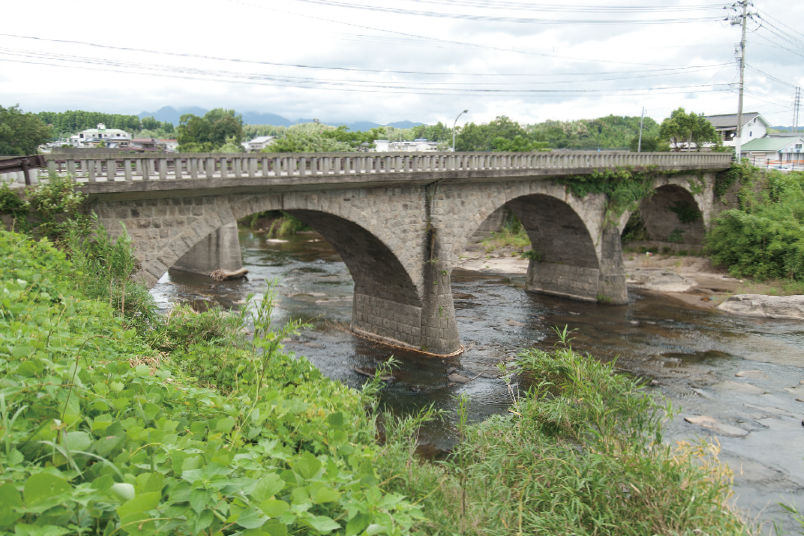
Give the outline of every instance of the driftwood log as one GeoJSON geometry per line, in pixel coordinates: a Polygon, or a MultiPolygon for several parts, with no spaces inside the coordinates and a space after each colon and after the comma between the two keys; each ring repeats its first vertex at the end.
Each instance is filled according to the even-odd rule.
{"type": "Polygon", "coordinates": [[[218,269],[212,272],[210,275],[211,278],[216,281],[222,281],[232,279],[244,278],[248,272],[248,269],[244,268],[239,269],[241,270],[233,271],[229,271],[218,269]]]}

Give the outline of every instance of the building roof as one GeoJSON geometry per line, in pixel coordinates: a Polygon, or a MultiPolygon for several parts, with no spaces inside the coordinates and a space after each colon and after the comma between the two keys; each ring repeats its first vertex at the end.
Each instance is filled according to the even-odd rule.
{"type": "Polygon", "coordinates": [[[754,139],[742,145],[742,152],[757,151],[778,151],[788,146],[798,142],[803,142],[804,138],[804,135],[798,138],[784,137],[771,138],[769,137],[754,139]]]}
{"type": "Polygon", "coordinates": [[[276,138],[273,136],[261,136],[248,141],[248,142],[245,143],[265,143],[269,141],[273,140],[276,138]]]}
{"type": "MultiPolygon", "coordinates": [[[[725,114],[721,115],[706,116],[705,118],[717,129],[721,129],[736,128],[737,124],[737,114],[725,114]]],[[[751,112],[749,113],[743,113],[743,126],[758,117],[766,126],[769,126],[768,122],[757,112],[751,112]]]]}
{"type": "Polygon", "coordinates": [[[88,129],[81,131],[81,133],[88,134],[111,133],[115,133],[128,134],[124,130],[118,129],[100,129],[94,128],[96,129],[88,129]]]}

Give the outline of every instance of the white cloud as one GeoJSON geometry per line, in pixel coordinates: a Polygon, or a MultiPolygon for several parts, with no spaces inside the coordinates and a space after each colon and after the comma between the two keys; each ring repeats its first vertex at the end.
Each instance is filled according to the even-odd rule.
{"type": "MultiPolygon", "coordinates": [[[[166,105],[234,108],[240,111],[272,112],[292,119],[315,116],[325,121],[452,121],[461,109],[471,110],[462,120],[484,122],[505,114],[521,122],[639,114],[642,106],[658,121],[679,106],[705,113],[727,113],[736,110],[736,95],[703,88],[673,89],[648,93],[646,89],[733,83],[737,75],[733,46],[739,41],[739,29],[724,22],[694,22],[660,25],[543,25],[414,16],[312,4],[296,0],[179,0],[171,3],[146,0],[135,5],[93,5],[65,0],[39,0],[37,23],[3,31],[42,38],[249,61],[380,70],[457,73],[446,76],[304,69],[141,52],[0,35],[0,105],[18,104],[29,111],[79,109],[121,113],[152,111],[166,105]],[[696,65],[712,67],[695,72],[688,70],[648,77],[664,66],[688,67],[696,65]],[[328,89],[291,87],[309,85],[311,79],[329,81],[328,89]],[[532,92],[551,89],[583,90],[587,93],[561,94],[532,92]],[[371,28],[441,39],[434,42],[371,28]],[[522,91],[518,93],[465,91],[485,88],[522,91]],[[534,76],[484,77],[478,75],[503,73],[534,76]],[[371,85],[370,91],[349,91],[360,85],[371,85]],[[458,45],[455,41],[483,46],[458,45]]],[[[772,28],[750,24],[748,63],[777,79],[804,86],[804,36],[791,29],[804,27],[804,4],[779,0],[754,2],[772,28]],[[770,32],[781,30],[800,40],[791,44],[770,32]]],[[[461,6],[400,0],[358,0],[362,5],[500,17],[579,19],[725,17],[726,11],[675,12],[672,7],[700,5],[700,0],[662,1],[667,11],[638,15],[613,15],[605,13],[547,13],[506,10],[472,10],[461,6]]],[[[788,124],[792,117],[792,88],[749,69],[747,80],[746,110],[760,110],[773,124],[788,124]]],[[[27,20],[29,7],[19,2],[3,7],[6,20],[27,20]]],[[[598,2],[575,0],[570,6],[604,7],[641,4],[624,0],[598,2]]]]}

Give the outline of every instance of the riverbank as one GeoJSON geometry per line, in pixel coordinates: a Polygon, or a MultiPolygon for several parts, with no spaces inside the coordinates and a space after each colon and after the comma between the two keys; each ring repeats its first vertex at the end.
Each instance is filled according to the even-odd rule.
{"type": "MultiPolygon", "coordinates": [[[[628,286],[650,292],[659,293],[683,302],[687,305],[705,310],[714,310],[732,295],[745,294],[776,296],[795,295],[803,293],[800,284],[779,281],[761,282],[731,277],[725,269],[713,266],[709,258],[698,256],[686,256],[636,253],[627,251],[623,254],[628,286]]],[[[502,274],[520,276],[526,275],[529,261],[519,255],[518,248],[504,248],[487,252],[483,244],[470,244],[460,256],[456,268],[487,274],[502,274]]]]}

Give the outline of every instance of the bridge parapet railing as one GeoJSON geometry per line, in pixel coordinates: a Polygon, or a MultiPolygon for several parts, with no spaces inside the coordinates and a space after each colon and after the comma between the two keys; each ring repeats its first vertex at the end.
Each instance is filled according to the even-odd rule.
{"type": "Polygon", "coordinates": [[[404,173],[438,173],[513,170],[535,170],[544,171],[613,169],[625,167],[696,168],[728,168],[732,157],[724,153],[646,153],[612,152],[456,153],[446,152],[394,153],[224,153],[92,154],[46,154],[47,171],[70,175],[81,181],[181,180],[186,179],[298,177],[404,173]]]}

